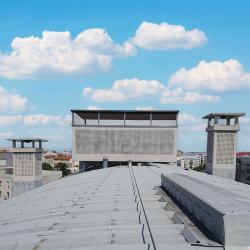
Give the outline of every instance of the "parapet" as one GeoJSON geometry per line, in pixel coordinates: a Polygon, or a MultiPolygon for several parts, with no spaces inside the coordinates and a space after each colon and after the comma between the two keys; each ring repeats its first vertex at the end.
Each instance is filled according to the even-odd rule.
{"type": "MultiPolygon", "coordinates": [[[[228,247],[233,247],[233,249],[250,246],[250,239],[249,235],[250,229],[250,199],[245,196],[240,196],[240,184],[238,187],[239,194],[231,191],[227,180],[220,178],[221,182],[225,181],[225,188],[214,185],[211,181],[207,182],[202,179],[201,180],[194,176],[175,173],[173,174],[161,175],[161,184],[164,189],[181,204],[184,209],[188,211],[190,215],[204,227],[206,228],[213,238],[217,240],[221,244],[228,247]]],[[[230,181],[233,187],[238,184],[234,181],[230,181]]],[[[219,178],[217,177],[211,176],[207,178],[219,178]]]]}

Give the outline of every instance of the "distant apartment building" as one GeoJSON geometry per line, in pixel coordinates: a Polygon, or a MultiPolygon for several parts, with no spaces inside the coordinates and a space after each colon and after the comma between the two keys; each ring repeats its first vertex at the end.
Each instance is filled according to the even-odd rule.
{"type": "Polygon", "coordinates": [[[250,157],[249,152],[244,152],[244,154],[238,153],[237,156],[238,156],[236,162],[236,181],[238,181],[242,183],[245,183],[250,185],[250,157]],[[242,156],[243,155],[245,156],[242,156]]]}
{"type": "Polygon", "coordinates": [[[13,171],[13,157],[11,151],[10,153],[8,149],[4,149],[0,150],[0,201],[2,201],[10,198],[12,194],[12,189],[13,183],[12,179],[13,171]]]}
{"type": "Polygon", "coordinates": [[[4,174],[0,174],[0,202],[4,200],[5,200],[9,199],[12,195],[13,181],[11,177],[11,175],[4,174]]]}
{"type": "Polygon", "coordinates": [[[72,159],[72,154],[70,153],[65,153],[51,152],[47,152],[47,153],[43,155],[43,162],[49,163],[52,167],[53,167],[57,166],[55,165],[61,162],[66,164],[68,168],[71,172],[71,173],[75,173],[79,172],[79,161],[76,161],[72,159]]]}
{"type": "Polygon", "coordinates": [[[244,157],[250,157],[250,152],[245,152],[247,151],[243,152],[237,152],[236,156],[237,158],[244,157]]]}
{"type": "Polygon", "coordinates": [[[13,174],[13,156],[12,152],[9,151],[11,150],[5,149],[1,149],[0,152],[0,173],[7,174],[13,174]]]}
{"type": "Polygon", "coordinates": [[[179,166],[185,169],[190,169],[202,166],[204,166],[206,162],[206,153],[202,152],[191,152],[189,153],[184,153],[181,155],[177,156],[177,166],[179,166]]]}

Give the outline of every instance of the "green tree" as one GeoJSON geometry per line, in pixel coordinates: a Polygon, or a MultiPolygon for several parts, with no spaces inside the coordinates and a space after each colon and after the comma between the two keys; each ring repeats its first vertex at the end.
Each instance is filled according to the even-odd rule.
{"type": "Polygon", "coordinates": [[[48,170],[53,171],[53,167],[48,163],[44,162],[42,164],[42,169],[44,170],[48,170]]]}
{"type": "Polygon", "coordinates": [[[60,171],[62,171],[62,177],[69,175],[71,172],[70,168],[69,170],[67,165],[68,164],[66,164],[62,162],[58,162],[55,166],[55,170],[56,169],[60,171]]]}
{"type": "Polygon", "coordinates": [[[197,167],[192,168],[194,169],[193,170],[200,172],[204,172],[205,170],[205,165],[201,165],[197,167]]]}

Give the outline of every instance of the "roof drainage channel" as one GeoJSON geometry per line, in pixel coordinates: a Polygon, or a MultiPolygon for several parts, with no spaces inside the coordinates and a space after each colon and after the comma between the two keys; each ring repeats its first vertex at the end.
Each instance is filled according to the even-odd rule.
{"type": "MultiPolygon", "coordinates": [[[[131,177],[133,187],[134,191],[136,188],[137,194],[138,192],[139,199],[143,212],[144,217],[146,221],[146,225],[149,233],[151,242],[154,250],[156,250],[156,247],[153,236],[148,220],[144,206],[142,200],[140,192],[136,179],[134,172],[132,167],[129,167],[129,169],[131,177]]],[[[144,242],[145,244],[145,240],[144,238],[144,242]]]]}

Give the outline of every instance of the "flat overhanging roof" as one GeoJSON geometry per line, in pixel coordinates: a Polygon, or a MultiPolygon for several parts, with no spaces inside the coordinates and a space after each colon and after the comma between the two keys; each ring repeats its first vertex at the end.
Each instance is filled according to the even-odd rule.
{"type": "Polygon", "coordinates": [[[72,114],[76,114],[83,119],[104,120],[102,119],[115,120],[150,120],[151,114],[153,120],[177,120],[177,115],[179,111],[175,110],[170,110],[139,110],[140,111],[134,110],[71,110],[72,114]]]}
{"type": "Polygon", "coordinates": [[[220,118],[223,119],[231,118],[235,118],[239,117],[244,116],[247,114],[245,113],[211,113],[203,117],[203,119],[220,118]]]}
{"type": "Polygon", "coordinates": [[[48,140],[40,138],[9,138],[5,140],[12,141],[23,142],[27,143],[34,142],[48,142],[48,140]]]}
{"type": "Polygon", "coordinates": [[[71,112],[74,113],[82,113],[80,112],[89,113],[99,113],[97,112],[106,113],[172,113],[177,114],[180,112],[177,110],[86,110],[72,109],[71,112]]]}

